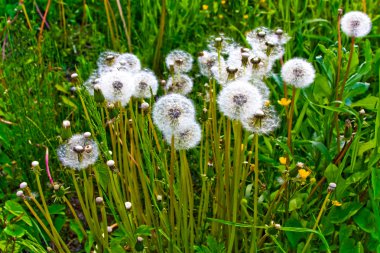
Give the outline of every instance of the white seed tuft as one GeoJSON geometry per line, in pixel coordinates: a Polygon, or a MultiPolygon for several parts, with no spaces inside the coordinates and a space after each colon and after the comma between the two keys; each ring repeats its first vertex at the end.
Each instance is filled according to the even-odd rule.
{"type": "Polygon", "coordinates": [[[174,138],[174,146],[176,150],[185,150],[193,148],[198,145],[201,139],[201,129],[199,125],[195,120],[190,118],[191,119],[184,119],[180,121],[178,126],[172,131],[164,132],[164,136],[166,141],[169,145],[171,145],[172,137],[174,138]]]}
{"type": "Polygon", "coordinates": [[[134,92],[133,96],[135,97],[142,98],[150,98],[153,94],[153,96],[157,94],[158,86],[158,82],[156,77],[153,72],[152,72],[148,70],[142,70],[135,74],[134,83],[134,92]]]}
{"type": "Polygon", "coordinates": [[[307,61],[303,59],[299,58],[294,58],[289,60],[283,65],[283,66],[281,70],[281,75],[283,80],[290,85],[291,85],[297,88],[304,88],[308,87],[311,83],[313,83],[315,76],[315,71],[313,65],[307,61]]]}
{"type": "Polygon", "coordinates": [[[165,61],[166,61],[167,68],[170,70],[171,66],[172,67],[175,73],[185,73],[190,71],[192,67],[193,58],[190,54],[184,51],[180,50],[172,50],[167,56],[165,61]]]}
{"type": "Polygon", "coordinates": [[[166,83],[166,90],[168,90],[170,92],[177,93],[182,95],[186,95],[191,92],[193,86],[193,82],[191,78],[188,75],[184,74],[175,74],[173,79],[171,76],[166,83]]]}
{"type": "Polygon", "coordinates": [[[341,22],[341,28],[342,30],[347,36],[352,37],[363,37],[367,35],[371,30],[372,24],[371,20],[368,16],[368,15],[362,12],[358,11],[352,11],[347,13],[342,17],[341,22]]]}

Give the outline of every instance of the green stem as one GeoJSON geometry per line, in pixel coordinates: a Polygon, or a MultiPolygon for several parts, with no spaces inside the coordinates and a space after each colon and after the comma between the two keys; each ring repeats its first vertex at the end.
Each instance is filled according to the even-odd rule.
{"type": "MultiPolygon", "coordinates": [[[[317,230],[316,229],[323,214],[330,196],[331,195],[331,191],[328,191],[328,194],[327,194],[325,199],[323,203],[317,218],[313,227],[313,230],[317,230]]],[[[311,233],[308,238],[306,243],[303,249],[302,253],[305,253],[308,249],[310,243],[313,237],[314,233],[311,233]]]]}

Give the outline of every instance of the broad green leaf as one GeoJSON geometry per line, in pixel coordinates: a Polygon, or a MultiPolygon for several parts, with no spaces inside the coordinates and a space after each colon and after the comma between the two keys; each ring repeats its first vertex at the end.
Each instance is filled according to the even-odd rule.
{"type": "Polygon", "coordinates": [[[74,220],[70,220],[70,226],[69,224],[71,230],[77,235],[79,242],[83,242],[82,241],[85,235],[83,234],[81,229],[80,228],[79,224],[74,220]]]}
{"type": "Polygon", "coordinates": [[[18,216],[22,215],[21,221],[22,220],[27,224],[32,227],[32,223],[30,218],[24,210],[22,206],[16,202],[12,200],[8,200],[5,204],[4,208],[11,213],[16,216],[18,216]]]}
{"type": "Polygon", "coordinates": [[[65,213],[65,209],[66,209],[65,205],[59,204],[53,204],[49,206],[48,207],[49,213],[52,214],[57,214],[64,215],[65,213]]]}
{"type": "Polygon", "coordinates": [[[5,227],[4,231],[6,234],[12,237],[22,237],[25,233],[25,231],[23,227],[19,225],[15,224],[9,224],[5,227]]]}
{"type": "Polygon", "coordinates": [[[363,230],[368,233],[372,233],[375,232],[376,228],[376,221],[373,213],[366,208],[362,208],[353,218],[356,224],[363,230]]]}
{"type": "Polygon", "coordinates": [[[135,234],[135,235],[139,236],[143,235],[146,236],[150,236],[151,234],[151,232],[149,232],[155,228],[145,225],[141,225],[136,229],[135,234]]]}
{"type": "Polygon", "coordinates": [[[379,103],[379,98],[371,95],[368,95],[368,96],[351,104],[351,107],[359,107],[371,110],[375,109],[377,104],[379,103]]]}
{"type": "Polygon", "coordinates": [[[332,223],[341,223],[345,221],[354,215],[362,208],[363,204],[361,204],[357,202],[347,202],[349,203],[345,203],[341,206],[337,207],[338,206],[333,206],[328,216],[329,221],[332,223]]]}
{"type": "MultiPolygon", "coordinates": [[[[300,240],[305,237],[305,234],[288,231],[285,232],[285,233],[289,241],[292,248],[296,248],[300,240]]],[[[291,218],[285,222],[285,226],[288,227],[302,227],[302,225],[298,220],[294,218],[291,218]]]]}

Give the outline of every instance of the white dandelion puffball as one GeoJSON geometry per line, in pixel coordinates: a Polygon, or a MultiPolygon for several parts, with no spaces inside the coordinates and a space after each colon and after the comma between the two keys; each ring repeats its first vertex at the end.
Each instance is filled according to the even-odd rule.
{"type": "Polygon", "coordinates": [[[254,112],[261,108],[263,104],[262,96],[259,92],[258,89],[247,82],[238,80],[230,83],[225,87],[221,91],[218,96],[218,103],[220,111],[226,116],[232,119],[240,119],[240,117],[248,112],[254,112]]]}
{"type": "Polygon", "coordinates": [[[198,57],[198,64],[200,71],[201,74],[207,77],[210,77],[212,73],[211,72],[211,68],[218,65],[218,55],[216,52],[210,51],[212,52],[206,51],[204,51],[200,53],[198,57]]]}
{"type": "Polygon", "coordinates": [[[70,168],[79,170],[84,169],[93,164],[98,160],[99,152],[97,144],[93,139],[87,138],[82,134],[76,134],[71,137],[67,142],[67,143],[60,146],[57,151],[57,155],[62,165],[70,168]]]}
{"type": "Polygon", "coordinates": [[[89,93],[89,94],[93,96],[94,94],[94,87],[99,81],[99,76],[97,71],[93,71],[93,72],[87,80],[83,84],[89,93]]]}
{"type": "Polygon", "coordinates": [[[186,95],[191,92],[191,91],[193,87],[193,82],[191,78],[187,75],[185,74],[175,74],[174,77],[170,77],[166,83],[166,90],[170,91],[168,92],[176,93],[184,95],[186,95]]]}
{"type": "Polygon", "coordinates": [[[148,70],[142,70],[135,74],[134,79],[134,97],[143,98],[150,98],[153,94],[153,96],[157,94],[158,86],[158,81],[154,73],[148,70]]]}
{"type": "Polygon", "coordinates": [[[363,37],[367,35],[371,30],[371,26],[372,26],[371,20],[368,16],[368,15],[362,12],[358,11],[352,11],[347,13],[342,17],[341,22],[341,28],[342,30],[347,36],[352,37],[363,37]]]}
{"type": "Polygon", "coordinates": [[[153,109],[153,120],[156,125],[161,131],[166,132],[170,131],[178,125],[180,121],[186,118],[195,119],[195,111],[194,106],[191,100],[179,94],[173,94],[166,95],[162,97],[154,104],[153,109]]]}
{"type": "Polygon", "coordinates": [[[311,83],[313,83],[315,76],[315,70],[311,63],[310,63],[304,59],[298,58],[294,58],[289,60],[282,66],[281,73],[282,79],[287,83],[297,88],[304,88],[308,87],[311,83]]]}
{"type": "Polygon", "coordinates": [[[115,67],[120,71],[124,71],[128,72],[135,73],[141,70],[141,65],[140,61],[136,55],[129,53],[125,53],[120,55],[119,56],[115,61],[115,67]]]}
{"type": "Polygon", "coordinates": [[[175,73],[185,73],[190,71],[192,67],[193,58],[190,54],[184,51],[180,50],[172,50],[167,56],[165,62],[166,60],[166,65],[169,71],[172,67],[175,73]]]}
{"type": "Polygon", "coordinates": [[[122,106],[125,106],[129,101],[134,91],[134,78],[133,74],[128,72],[122,71],[113,71],[107,72],[102,74],[99,80],[99,86],[103,94],[106,101],[114,103],[116,102],[120,102],[122,106]]]}
{"type": "Polygon", "coordinates": [[[115,63],[120,54],[113,51],[106,51],[101,53],[97,61],[98,71],[100,73],[108,72],[109,71],[113,71],[115,68],[115,63]]]}
{"type": "Polygon", "coordinates": [[[201,139],[201,129],[198,123],[193,119],[186,118],[181,121],[178,126],[173,131],[169,131],[165,133],[164,134],[165,139],[168,144],[171,145],[172,137],[174,138],[174,146],[176,150],[185,150],[193,148],[198,145],[201,139]]]}
{"type": "Polygon", "coordinates": [[[248,112],[247,114],[242,115],[241,119],[242,125],[247,131],[257,134],[268,134],[278,128],[280,123],[280,119],[277,113],[273,107],[274,106],[265,106],[261,109],[260,109],[253,113],[252,112],[248,112]]]}

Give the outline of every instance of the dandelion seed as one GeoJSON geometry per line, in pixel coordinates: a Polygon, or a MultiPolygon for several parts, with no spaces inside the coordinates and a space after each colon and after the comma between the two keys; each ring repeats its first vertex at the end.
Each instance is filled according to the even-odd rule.
{"type": "MultiPolygon", "coordinates": [[[[214,66],[218,66],[218,56],[216,52],[214,52],[204,51],[200,53],[198,57],[198,63],[200,71],[201,74],[207,77],[210,77],[212,74],[211,70],[214,66]]],[[[224,62],[224,59],[220,59],[223,60],[224,62]]]]}
{"type": "Polygon", "coordinates": [[[134,83],[134,78],[132,74],[128,72],[120,71],[113,71],[111,72],[107,72],[103,74],[100,78],[99,82],[100,88],[106,100],[106,101],[114,103],[119,102],[124,107],[129,101],[133,93],[134,89],[133,85],[134,83]]]}
{"type": "Polygon", "coordinates": [[[165,133],[164,131],[164,136],[166,141],[170,146],[171,144],[171,140],[173,135],[174,141],[174,146],[176,150],[185,150],[193,148],[198,145],[201,139],[201,129],[198,123],[193,119],[184,119],[182,120],[181,120],[178,126],[172,131],[168,131],[165,133]]]}
{"type": "Polygon", "coordinates": [[[170,94],[162,97],[154,104],[153,111],[153,120],[157,127],[163,132],[167,132],[174,128],[178,125],[181,120],[187,118],[194,119],[195,115],[195,111],[193,103],[190,100],[183,96],[178,94],[170,94]]]}
{"type": "Polygon", "coordinates": [[[193,86],[193,82],[189,76],[185,74],[175,74],[173,79],[171,76],[166,83],[166,90],[171,91],[169,92],[177,93],[182,95],[186,95],[191,92],[193,86]]]}
{"type": "Polygon", "coordinates": [[[242,125],[246,130],[256,134],[268,134],[273,131],[277,128],[279,127],[280,119],[277,114],[274,108],[271,106],[269,107],[265,106],[261,109],[260,109],[255,112],[247,112],[247,114],[243,114],[241,119],[242,125]]]}
{"type": "Polygon", "coordinates": [[[93,71],[93,72],[89,77],[83,84],[89,93],[89,94],[93,96],[94,94],[94,88],[99,82],[99,75],[97,71],[93,71]]]}
{"type": "Polygon", "coordinates": [[[233,81],[228,86],[224,87],[218,96],[218,103],[220,111],[226,116],[232,119],[240,119],[241,115],[245,115],[249,112],[254,112],[261,108],[263,104],[262,97],[257,88],[251,85],[247,82],[241,81],[233,81]]]}
{"type": "Polygon", "coordinates": [[[190,71],[192,67],[193,58],[190,54],[184,51],[180,50],[172,50],[167,56],[165,61],[168,69],[173,68],[174,73],[185,73],[190,71]]]}
{"type": "Polygon", "coordinates": [[[311,83],[313,83],[315,76],[315,72],[314,67],[310,63],[303,59],[299,58],[293,58],[285,63],[282,67],[281,74],[283,80],[287,83],[297,88],[304,88],[308,87],[311,83]]]}
{"type": "Polygon", "coordinates": [[[371,20],[368,16],[368,15],[362,12],[358,11],[352,11],[347,13],[342,17],[341,22],[341,26],[342,30],[347,36],[352,37],[363,37],[367,35],[371,30],[372,24],[371,20]]]}
{"type": "Polygon", "coordinates": [[[78,134],[72,136],[67,142],[67,143],[62,145],[58,148],[57,153],[59,159],[63,166],[79,170],[84,169],[93,164],[97,161],[99,155],[99,151],[96,142],[91,139],[85,137],[84,134],[78,134]]]}
{"type": "Polygon", "coordinates": [[[141,65],[140,61],[136,55],[129,53],[125,53],[120,55],[119,55],[115,61],[115,66],[117,70],[122,71],[133,73],[136,73],[141,70],[141,65]]]}
{"type": "Polygon", "coordinates": [[[154,73],[148,70],[143,70],[135,74],[134,79],[134,96],[140,98],[150,98],[153,94],[153,96],[157,94],[158,86],[158,81],[154,73]]]}

